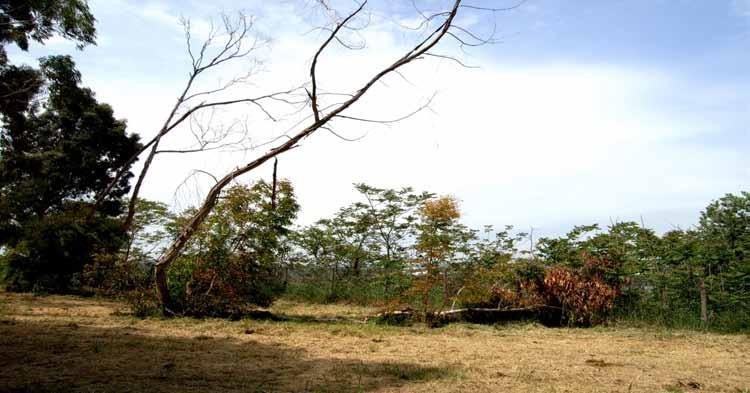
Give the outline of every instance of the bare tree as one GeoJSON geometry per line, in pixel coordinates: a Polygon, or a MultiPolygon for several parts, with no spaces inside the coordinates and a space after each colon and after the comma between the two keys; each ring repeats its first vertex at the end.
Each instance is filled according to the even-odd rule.
{"type": "MultiPolygon", "coordinates": [[[[172,303],[167,285],[167,270],[214,207],[223,189],[236,178],[260,166],[269,160],[296,147],[305,138],[322,129],[335,133],[329,123],[335,119],[386,123],[402,119],[405,117],[390,121],[380,121],[345,115],[346,111],[364,96],[387,75],[396,74],[402,77],[399,70],[413,61],[429,56],[457,60],[450,56],[430,52],[446,37],[454,39],[460,47],[481,45],[491,42],[491,38],[482,38],[455,23],[460,10],[467,10],[493,12],[504,10],[462,4],[462,0],[451,1],[451,6],[437,12],[427,13],[414,6],[423,21],[415,30],[421,31],[421,38],[416,45],[390,64],[375,73],[355,91],[350,93],[336,93],[343,100],[333,104],[321,106],[320,97],[328,93],[322,93],[318,82],[318,62],[324,52],[333,43],[338,43],[349,49],[358,49],[357,45],[350,45],[342,36],[344,31],[350,31],[363,28],[362,26],[353,26],[353,20],[363,14],[367,1],[357,4],[356,9],[342,17],[331,7],[328,1],[318,0],[334,23],[322,29],[327,32],[325,39],[314,53],[309,70],[309,83],[306,87],[307,103],[312,112],[307,125],[298,124],[298,131],[282,136],[286,139],[282,143],[278,137],[274,142],[278,144],[255,159],[231,171],[216,181],[205,197],[201,205],[190,218],[181,231],[155,265],[155,276],[157,292],[166,314],[172,313],[170,309],[172,303]]],[[[262,109],[262,100],[291,94],[293,92],[285,92],[278,95],[270,95],[242,100],[259,105],[262,109]]],[[[163,130],[169,131],[171,123],[167,122],[163,130]]]]}
{"type": "Polygon", "coordinates": [[[97,195],[92,212],[92,215],[108,196],[114,186],[128,173],[128,169],[144,152],[149,151],[133,189],[124,226],[127,231],[130,227],[135,213],[136,203],[145,178],[157,153],[187,153],[219,149],[231,146],[238,148],[246,138],[247,134],[240,134],[238,139],[231,139],[237,124],[227,127],[216,128],[211,125],[212,115],[206,124],[192,116],[201,111],[210,109],[212,114],[218,108],[244,103],[251,104],[271,119],[274,117],[263,106],[264,102],[274,100],[289,102],[295,89],[252,97],[224,100],[215,99],[217,96],[248,80],[256,71],[254,66],[245,73],[228,80],[217,87],[201,90],[196,88],[200,77],[216,70],[221,66],[243,60],[257,60],[252,58],[254,53],[265,44],[264,40],[252,35],[253,19],[239,12],[235,18],[225,14],[221,15],[221,27],[217,28],[212,24],[206,38],[198,48],[194,47],[190,21],[186,19],[180,20],[184,30],[188,54],[191,61],[191,68],[183,89],[155,136],[124,164],[106,188],[97,195]],[[159,149],[160,143],[165,136],[186,121],[190,121],[190,129],[197,146],[178,149],[159,149]]]}

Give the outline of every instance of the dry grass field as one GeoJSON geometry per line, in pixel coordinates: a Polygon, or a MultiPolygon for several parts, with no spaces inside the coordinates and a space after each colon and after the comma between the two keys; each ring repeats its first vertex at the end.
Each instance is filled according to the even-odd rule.
{"type": "Polygon", "coordinates": [[[137,319],[131,316],[126,305],[112,301],[56,296],[40,297],[0,293],[0,392],[187,392],[192,391],[295,392],[635,392],[750,392],[750,338],[746,335],[721,335],[645,329],[608,328],[586,329],[551,329],[529,324],[501,326],[458,324],[442,328],[377,326],[362,320],[374,310],[344,306],[310,306],[281,301],[270,311],[290,318],[284,321],[243,320],[239,321],[181,319],[137,319]]]}

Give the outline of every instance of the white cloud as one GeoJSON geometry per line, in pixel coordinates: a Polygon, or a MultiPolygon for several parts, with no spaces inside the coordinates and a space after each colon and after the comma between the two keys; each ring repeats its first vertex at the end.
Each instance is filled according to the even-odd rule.
{"type": "MultiPolygon", "coordinates": [[[[359,142],[345,142],[323,130],[280,159],[280,173],[295,183],[303,209],[300,221],[308,222],[327,215],[356,197],[350,184],[364,181],[382,187],[414,186],[419,189],[453,194],[462,199],[469,224],[512,224],[548,228],[572,222],[606,221],[610,217],[637,220],[642,213],[648,223],[659,226],[686,225],[709,199],[748,186],[749,173],[739,173],[736,168],[747,168],[748,160],[737,151],[683,145],[676,141],[713,135],[722,119],[709,112],[694,111],[722,92],[661,71],[637,66],[566,63],[508,66],[475,57],[482,70],[468,70],[439,59],[423,59],[402,70],[408,82],[392,74],[349,113],[373,119],[391,119],[409,112],[438,90],[431,110],[389,127],[353,122],[334,121],[335,130],[349,137],[368,135],[359,142]]],[[[174,79],[175,69],[158,69],[151,75],[133,75],[126,79],[112,80],[110,74],[96,70],[84,74],[102,100],[112,103],[118,115],[129,119],[130,128],[148,138],[156,131],[181,88],[174,79]]],[[[259,20],[263,30],[273,32],[274,43],[263,72],[248,89],[252,93],[286,89],[306,80],[311,57],[321,38],[315,34],[301,35],[308,28],[300,17],[285,18],[288,6],[280,6],[278,14],[267,10],[268,18],[259,20]]],[[[369,50],[352,52],[333,47],[326,51],[320,62],[321,87],[334,91],[354,91],[377,69],[399,57],[410,42],[401,35],[392,33],[390,25],[374,23],[364,35],[369,50]]],[[[220,174],[257,156],[258,151],[241,154],[215,154],[159,156],[147,182],[144,196],[174,203],[174,190],[194,167],[220,174]]],[[[266,123],[261,113],[251,107],[238,107],[224,114],[229,118],[251,114],[251,128],[259,142],[287,130],[292,122],[266,123]]],[[[156,3],[139,8],[139,17],[176,27],[178,11],[156,3]]],[[[205,81],[210,84],[241,71],[242,67],[227,67],[205,81]]],[[[187,141],[177,129],[164,144],[183,147],[187,141]]],[[[175,44],[169,38],[153,37],[155,49],[175,44]]],[[[263,167],[246,178],[269,177],[270,168],[263,167]]],[[[126,34],[108,31],[116,42],[129,39],[126,34]]],[[[199,197],[182,195],[181,202],[198,202],[199,197]]],[[[199,182],[205,191],[208,179],[199,182]]]]}
{"type": "MultiPolygon", "coordinates": [[[[355,197],[350,185],[354,182],[367,182],[380,186],[396,187],[408,185],[441,193],[452,193],[463,199],[468,221],[475,225],[486,223],[543,226],[577,217],[596,217],[604,221],[610,216],[632,219],[668,208],[699,209],[708,194],[713,198],[736,186],[737,176],[716,174],[742,166],[743,156],[672,145],[673,140],[711,132],[709,125],[641,104],[671,88],[671,80],[663,75],[617,68],[582,65],[549,65],[541,67],[512,68],[490,67],[482,71],[466,70],[430,63],[416,66],[404,72],[420,89],[391,78],[351,112],[370,118],[388,119],[406,113],[434,90],[441,90],[432,107],[436,114],[426,112],[389,128],[349,122],[336,124],[336,130],[350,137],[368,133],[360,142],[344,142],[323,131],[295,151],[281,157],[281,173],[295,181],[303,206],[302,219],[305,223],[329,214],[355,197]]],[[[208,155],[190,158],[174,157],[160,163],[152,178],[150,196],[171,199],[173,190],[188,168],[210,168],[218,174],[249,159],[253,155],[208,155]]],[[[349,75],[348,69],[367,69],[366,63],[378,63],[380,56],[362,58],[333,58],[326,63],[329,76],[342,75],[334,84],[353,84],[357,74],[349,75]]],[[[263,168],[248,177],[268,176],[270,168],[263,168]]],[[[295,64],[303,64],[306,58],[300,55],[295,64]]]]}

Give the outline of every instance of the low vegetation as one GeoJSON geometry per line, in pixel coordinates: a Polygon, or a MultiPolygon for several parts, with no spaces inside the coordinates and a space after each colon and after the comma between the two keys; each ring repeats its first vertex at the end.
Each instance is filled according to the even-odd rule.
{"type": "Polygon", "coordinates": [[[0,293],[0,391],[28,392],[89,391],[160,391],[330,392],[397,391],[428,392],[474,391],[479,392],[700,392],[743,392],[750,389],[750,339],[745,335],[725,335],[668,329],[613,327],[588,329],[548,328],[532,323],[493,325],[455,324],[436,329],[418,323],[410,327],[393,327],[364,322],[376,309],[341,305],[308,305],[281,299],[269,311],[286,320],[250,319],[241,320],[177,318],[134,318],[125,303],[104,299],[0,293]]]}
{"type": "MultiPolygon", "coordinates": [[[[55,0],[43,5],[23,0],[16,5],[0,4],[0,15],[10,23],[0,23],[0,149],[0,280],[7,291],[108,296],[128,300],[139,317],[152,315],[241,318],[283,296],[314,303],[344,302],[377,307],[408,322],[423,321],[435,326],[479,311],[533,319],[551,326],[594,326],[622,319],[659,326],[740,332],[750,330],[750,193],[726,194],[707,206],[694,227],[658,233],[635,222],[613,222],[607,227],[579,225],[563,236],[535,239],[510,227],[474,229],[463,225],[458,198],[405,188],[395,189],[354,184],[360,197],[331,216],[305,226],[294,224],[300,207],[291,181],[277,178],[276,164],[270,181],[259,179],[243,184],[236,177],[253,170],[320,129],[329,129],[334,117],[356,119],[343,113],[382,78],[427,55],[444,38],[457,40],[462,46],[478,37],[453,24],[459,13],[493,14],[501,10],[467,5],[455,0],[451,6],[426,18],[420,28],[430,30],[415,48],[370,78],[355,94],[333,94],[349,98],[333,107],[319,107],[316,73],[317,60],[331,42],[338,42],[367,5],[359,2],[343,19],[324,2],[319,2],[333,18],[328,37],[315,52],[309,74],[311,85],[250,99],[212,102],[211,96],[245,79],[233,79],[223,89],[193,92],[195,78],[218,65],[252,55],[257,48],[244,40],[252,40],[252,18],[223,16],[222,26],[198,48],[191,46],[190,22],[183,20],[192,68],[188,83],[160,131],[147,142],[127,130],[127,121],[115,118],[113,108],[97,100],[94,92],[82,85],[82,77],[70,55],[41,58],[38,69],[12,62],[5,47],[10,44],[27,51],[30,42],[42,43],[57,33],[82,47],[96,42],[95,20],[85,1],[55,0]],[[217,181],[199,206],[174,212],[164,203],[137,198],[161,139],[197,111],[243,102],[252,104],[273,120],[272,109],[264,107],[265,99],[312,109],[312,123],[217,181]],[[145,151],[149,151],[137,177],[130,170],[145,151]],[[205,101],[191,105],[188,101],[198,95],[205,101]],[[290,98],[303,91],[306,99],[290,98]],[[131,191],[130,177],[138,178],[131,191]]],[[[225,135],[205,141],[194,132],[202,151],[222,142],[225,135]]]]}
{"type": "Polygon", "coordinates": [[[195,79],[219,65],[253,56],[264,38],[247,47],[254,19],[241,13],[236,19],[223,15],[220,29],[211,28],[202,46],[191,42],[190,21],[182,20],[192,67],[184,90],[157,134],[145,142],[86,86],[71,56],[42,57],[37,68],[10,60],[7,44],[27,51],[30,42],[42,43],[56,35],[82,46],[96,42],[95,20],[84,0],[0,1],[0,288],[0,392],[91,391],[506,391],[668,391],[748,392],[750,380],[750,192],[723,195],[705,207],[694,227],[660,233],[634,222],[576,226],[562,236],[536,239],[511,227],[474,229],[463,224],[459,200],[453,196],[355,183],[358,199],[314,223],[299,226],[296,220],[300,205],[291,180],[277,178],[276,163],[271,179],[240,182],[238,177],[254,170],[322,129],[332,132],[333,119],[382,124],[392,123],[347,115],[347,111],[386,76],[400,73],[407,64],[431,57],[459,60],[430,52],[444,39],[457,41],[462,49],[491,43],[454,22],[517,8],[490,8],[450,1],[451,7],[428,15],[412,4],[424,21],[416,29],[418,44],[349,93],[319,89],[316,68],[329,43],[360,50],[343,36],[369,27],[365,0],[343,14],[318,0],[327,24],[318,30],[328,37],[312,53],[308,82],[290,90],[233,100],[216,100],[254,75],[253,70],[215,90],[196,91],[195,79]],[[196,132],[198,112],[245,103],[276,123],[276,105],[289,107],[288,117],[311,111],[284,135],[253,147],[268,150],[217,179],[198,206],[175,212],[164,203],[137,198],[156,153],[194,153],[241,146],[246,137],[229,144],[230,129],[196,132]],[[176,150],[158,148],[162,137],[188,122],[199,147],[176,150]],[[147,150],[138,177],[130,171],[147,150]],[[332,95],[344,101],[326,102],[332,95]]]}
{"type": "MultiPolygon", "coordinates": [[[[139,201],[131,237],[116,251],[101,251],[76,257],[73,265],[63,247],[39,248],[39,256],[56,269],[22,260],[29,257],[15,250],[36,240],[35,236],[6,250],[0,261],[6,272],[7,290],[33,290],[38,293],[91,293],[129,299],[137,316],[157,315],[240,318],[258,307],[267,307],[280,296],[311,303],[343,302],[378,307],[386,314],[397,312],[401,322],[427,321],[436,326],[458,317],[457,310],[497,310],[497,318],[486,318],[490,322],[519,316],[536,320],[550,326],[592,326],[618,320],[658,326],[727,331],[749,331],[750,322],[750,194],[727,195],[708,205],[694,229],[670,231],[661,235],[634,222],[615,223],[603,230],[596,225],[579,226],[560,238],[540,238],[526,250],[519,246],[528,243],[527,235],[507,227],[501,232],[486,226],[482,232],[462,225],[458,202],[451,197],[358,185],[363,200],[342,208],[335,216],[302,228],[292,226],[299,207],[291,182],[284,180],[268,183],[262,180],[247,186],[237,185],[228,189],[168,271],[169,303],[155,297],[153,264],[193,211],[174,214],[159,202],[139,201]],[[18,287],[19,277],[26,277],[24,286],[18,287]]],[[[66,230],[58,237],[76,236],[66,230]]],[[[44,237],[55,238],[55,230],[44,237]]]]}

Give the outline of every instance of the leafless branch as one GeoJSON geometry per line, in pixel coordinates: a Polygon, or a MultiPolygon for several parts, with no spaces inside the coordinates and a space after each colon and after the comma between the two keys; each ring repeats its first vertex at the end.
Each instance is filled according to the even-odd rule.
{"type": "Polygon", "coordinates": [[[206,175],[210,177],[216,182],[220,181],[212,174],[206,171],[198,169],[196,169],[194,170],[195,174],[202,174],[206,175]]]}
{"type": "MultiPolygon", "coordinates": [[[[367,2],[368,1],[363,1],[359,7],[342,21],[337,23],[335,28],[331,32],[329,36],[318,49],[313,57],[312,63],[310,69],[310,75],[312,87],[312,91],[309,93],[311,102],[311,105],[315,121],[320,121],[320,115],[317,102],[318,97],[317,92],[317,86],[316,67],[320,56],[324,50],[336,36],[343,26],[344,26],[359,13],[362,11],[367,2]]],[[[327,10],[329,6],[325,0],[320,0],[327,10]]]]}
{"type": "Polygon", "coordinates": [[[452,61],[456,63],[465,68],[474,68],[474,69],[479,68],[481,67],[476,66],[468,65],[464,63],[460,60],[455,57],[451,56],[437,54],[431,53],[425,53],[425,56],[430,56],[444,59],[452,61]]]}
{"type": "Polygon", "coordinates": [[[125,163],[106,187],[96,197],[96,201],[92,210],[92,216],[114,187],[118,183],[141,154],[150,149],[134,187],[124,227],[129,228],[135,212],[135,203],[145,177],[158,150],[161,139],[199,110],[242,103],[248,103],[258,107],[270,120],[275,118],[263,105],[262,101],[268,99],[277,99],[288,92],[281,92],[250,98],[204,102],[191,106],[187,106],[190,100],[202,96],[208,96],[225,91],[238,83],[246,81],[252,74],[252,70],[246,74],[233,78],[218,88],[195,92],[193,88],[199,76],[210,70],[228,62],[246,58],[260,47],[263,41],[256,36],[250,37],[254,20],[242,13],[238,13],[235,19],[223,13],[221,20],[223,30],[215,28],[212,22],[207,36],[196,52],[193,46],[190,21],[184,18],[181,19],[185,34],[187,50],[191,63],[191,70],[183,90],[156,135],[125,163]],[[217,50],[213,50],[215,41],[222,39],[217,50]]]}
{"type": "Polygon", "coordinates": [[[239,131],[240,122],[237,120],[228,126],[223,124],[215,125],[214,120],[216,111],[212,110],[205,121],[196,116],[191,117],[188,123],[190,131],[195,141],[195,145],[190,147],[170,149],[159,149],[155,154],[174,153],[182,154],[189,153],[206,152],[219,150],[228,151],[238,151],[252,149],[247,143],[249,140],[249,130],[245,128],[239,131]]]}
{"type": "Polygon", "coordinates": [[[355,138],[347,138],[334,131],[333,129],[327,126],[322,126],[321,129],[324,129],[328,131],[334,136],[347,142],[355,142],[360,140],[366,137],[367,133],[355,138]]]}
{"type": "Polygon", "coordinates": [[[460,5],[460,8],[472,9],[482,11],[487,11],[495,13],[496,12],[504,12],[513,10],[518,8],[528,1],[526,0],[521,0],[514,5],[507,7],[494,8],[490,7],[484,7],[466,4],[460,5]]]}
{"type": "Polygon", "coordinates": [[[478,36],[470,31],[458,25],[454,25],[450,28],[458,30],[467,35],[476,41],[473,46],[476,46],[495,43],[494,37],[495,31],[495,26],[492,32],[488,38],[482,38],[478,36]]]}
{"type": "Polygon", "coordinates": [[[436,95],[437,94],[433,94],[427,101],[426,103],[420,106],[414,110],[402,116],[392,119],[382,120],[384,119],[368,119],[364,118],[345,115],[339,114],[335,116],[338,118],[352,120],[363,122],[382,124],[390,124],[400,122],[414,116],[423,110],[428,108],[431,103],[436,95]]]}
{"type": "MultiPolygon", "coordinates": [[[[366,1],[342,19],[335,13],[330,14],[336,22],[329,35],[315,51],[310,69],[311,89],[306,91],[312,111],[312,120],[306,126],[295,133],[278,137],[285,140],[248,163],[231,171],[216,182],[206,195],[202,204],[190,218],[174,241],[159,259],[155,266],[156,285],[160,299],[165,307],[169,307],[171,303],[166,278],[167,268],[181,252],[193,234],[201,225],[216,204],[224,188],[236,178],[259,167],[269,160],[298,146],[306,138],[321,129],[329,131],[340,137],[331,128],[329,124],[337,118],[386,124],[390,122],[402,120],[428,107],[429,102],[412,113],[398,119],[388,120],[372,120],[347,115],[343,113],[356,103],[387,75],[397,73],[399,69],[428,54],[441,57],[430,52],[445,36],[455,38],[463,45],[462,39],[450,30],[455,27],[454,21],[462,4],[462,0],[454,0],[452,7],[448,10],[429,15],[420,12],[421,16],[430,22],[424,25],[427,30],[424,37],[413,47],[392,63],[374,74],[355,91],[343,101],[329,105],[322,110],[319,106],[319,82],[316,74],[319,57],[332,41],[337,40],[339,34],[365,7],[366,1]]],[[[327,10],[331,9],[327,0],[318,0],[327,10]]],[[[468,35],[472,40],[474,35],[468,35]]],[[[459,33],[464,30],[456,29],[459,33]]],[[[482,11],[496,11],[490,9],[482,11]]]]}

